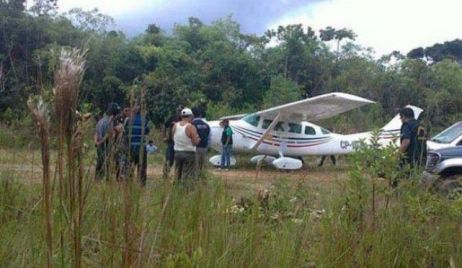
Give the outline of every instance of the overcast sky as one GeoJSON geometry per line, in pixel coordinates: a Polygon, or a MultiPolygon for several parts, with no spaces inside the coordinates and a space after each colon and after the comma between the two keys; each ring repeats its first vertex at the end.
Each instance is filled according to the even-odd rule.
{"type": "Polygon", "coordinates": [[[185,23],[190,16],[197,17],[207,23],[226,16],[232,14],[234,19],[239,22],[244,32],[262,34],[266,29],[293,23],[301,23],[312,26],[316,30],[331,26],[338,28],[347,27],[356,32],[358,36],[357,42],[361,45],[372,48],[380,55],[397,49],[406,54],[410,49],[420,46],[429,46],[437,42],[442,42],[462,37],[462,0],[305,0],[151,0],[59,0],[60,11],[65,11],[74,7],[80,7],[84,9],[98,8],[102,12],[115,18],[117,26],[130,36],[143,32],[148,24],[155,23],[167,30],[172,28],[174,23],[185,23]]]}

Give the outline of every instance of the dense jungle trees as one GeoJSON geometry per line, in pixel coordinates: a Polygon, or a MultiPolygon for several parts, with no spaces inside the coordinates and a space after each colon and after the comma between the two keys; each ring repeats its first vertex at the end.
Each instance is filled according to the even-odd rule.
{"type": "Polygon", "coordinates": [[[50,95],[52,75],[57,59],[57,53],[61,48],[74,46],[87,49],[87,68],[83,83],[81,109],[98,113],[110,100],[126,105],[129,101],[131,92],[145,92],[150,119],[158,125],[169,115],[177,104],[201,105],[209,108],[209,116],[217,116],[223,113],[247,111],[333,91],[341,91],[360,95],[377,101],[378,108],[367,108],[363,110],[372,121],[380,121],[384,115],[390,116],[395,113],[397,108],[410,103],[426,109],[428,118],[437,127],[445,126],[458,118],[462,111],[462,70],[460,65],[462,57],[462,41],[456,40],[426,48],[416,48],[404,56],[397,51],[376,60],[370,49],[363,48],[354,43],[356,36],[352,29],[315,29],[298,24],[270,29],[262,35],[252,35],[241,32],[239,23],[227,17],[206,25],[198,18],[190,18],[188,23],[175,25],[172,32],[167,32],[154,24],[148,25],[144,33],[134,38],[127,38],[123,33],[113,29],[113,20],[95,10],[74,9],[65,14],[59,14],[56,10],[56,0],[36,0],[31,8],[27,9],[24,0],[0,0],[0,120],[20,119],[26,115],[25,101],[30,94],[44,93],[50,95]]]}

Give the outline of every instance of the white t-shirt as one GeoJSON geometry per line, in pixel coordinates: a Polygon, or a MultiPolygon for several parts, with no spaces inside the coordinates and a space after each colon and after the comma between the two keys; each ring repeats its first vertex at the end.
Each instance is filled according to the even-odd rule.
{"type": "Polygon", "coordinates": [[[192,142],[191,138],[187,136],[186,131],[187,126],[191,124],[190,123],[186,123],[182,127],[181,122],[179,122],[175,124],[174,140],[174,150],[177,151],[190,152],[194,152],[196,151],[196,147],[192,142]]]}

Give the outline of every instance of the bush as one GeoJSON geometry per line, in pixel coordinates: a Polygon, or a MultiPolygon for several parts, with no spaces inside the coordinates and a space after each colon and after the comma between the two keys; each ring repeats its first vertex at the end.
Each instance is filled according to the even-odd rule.
{"type": "Polygon", "coordinates": [[[32,121],[30,117],[26,116],[21,120],[15,121],[11,124],[7,125],[0,123],[0,147],[5,148],[22,148],[28,146],[32,146],[32,148],[36,148],[40,145],[34,146],[33,147],[35,139],[34,140],[35,135],[32,121]]]}
{"type": "Polygon", "coordinates": [[[364,145],[352,158],[353,166],[350,172],[350,178],[346,185],[346,193],[341,197],[334,199],[329,210],[328,216],[324,218],[321,229],[320,254],[319,262],[331,266],[364,267],[447,267],[462,263],[462,251],[458,246],[462,241],[461,237],[457,234],[460,230],[460,224],[462,220],[462,199],[455,202],[450,202],[445,198],[431,194],[422,187],[419,181],[419,174],[415,174],[410,180],[402,180],[397,188],[392,187],[392,179],[404,176],[397,171],[397,162],[394,149],[390,147],[386,148],[377,147],[373,141],[370,145],[364,145]],[[387,180],[379,178],[378,173],[387,180]]]}

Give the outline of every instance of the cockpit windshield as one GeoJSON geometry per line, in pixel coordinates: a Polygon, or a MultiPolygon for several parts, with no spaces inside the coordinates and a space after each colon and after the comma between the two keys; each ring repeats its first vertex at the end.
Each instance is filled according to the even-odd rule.
{"type": "Polygon", "coordinates": [[[260,116],[256,116],[255,114],[251,114],[244,116],[242,120],[243,120],[253,126],[257,127],[259,123],[260,119],[260,116]]]}
{"type": "Polygon", "coordinates": [[[438,143],[450,143],[453,141],[462,134],[462,122],[458,122],[435,136],[431,140],[438,143]]]}

